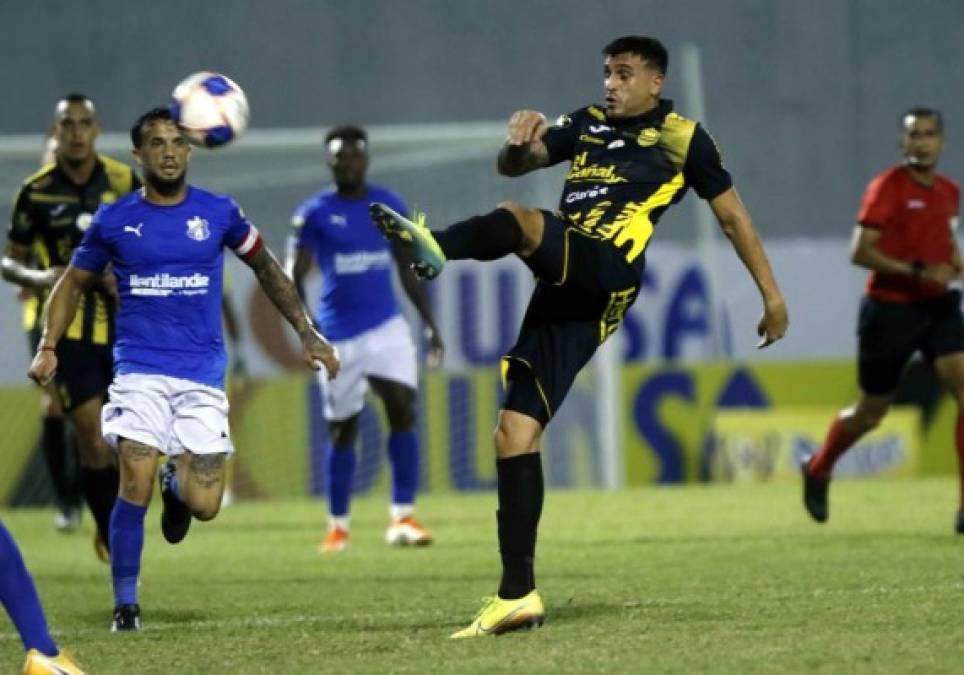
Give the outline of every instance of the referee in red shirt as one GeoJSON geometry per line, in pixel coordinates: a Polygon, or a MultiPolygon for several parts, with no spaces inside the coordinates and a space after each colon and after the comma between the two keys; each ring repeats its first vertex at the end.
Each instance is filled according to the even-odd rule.
{"type": "Polygon", "coordinates": [[[948,284],[962,275],[961,256],[955,238],[959,206],[959,186],[935,170],[943,145],[943,120],[938,110],[917,107],[902,115],[900,145],[903,163],[885,170],[871,181],[864,194],[853,239],[851,262],[871,271],[858,318],[858,369],[861,394],[856,403],[840,412],[832,423],[820,452],[803,462],[804,506],[815,521],[824,522],[829,518],[828,490],[834,464],[860,437],[878,425],[886,414],[903,369],[915,352],[920,351],[935,369],[941,381],[957,399],[959,410],[955,436],[961,483],[961,497],[955,530],[964,535],[964,328],[960,291],[948,289],[948,284]]]}

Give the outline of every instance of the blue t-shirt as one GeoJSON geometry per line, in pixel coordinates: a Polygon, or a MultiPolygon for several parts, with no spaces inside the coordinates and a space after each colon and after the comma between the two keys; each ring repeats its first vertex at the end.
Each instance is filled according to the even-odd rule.
{"type": "Polygon", "coordinates": [[[223,341],[221,307],[224,246],[240,250],[258,234],[232,199],[189,186],[185,199],[177,205],[157,205],[146,201],[139,190],[99,209],[72,259],[73,266],[99,274],[110,262],[117,279],[121,304],[116,315],[116,339],[114,350],[115,375],[136,373],[165,375],[223,389],[226,358],[223,341]]]}
{"type": "Polygon", "coordinates": [[[293,237],[297,248],[310,250],[318,264],[322,278],[322,290],[316,306],[316,318],[323,334],[332,341],[349,339],[386,321],[400,312],[393,285],[393,271],[394,259],[389,245],[373,223],[369,214],[369,204],[374,201],[383,202],[399,213],[407,216],[407,208],[401,198],[386,188],[368,184],[366,195],[357,199],[342,198],[333,187],[313,195],[299,206],[292,219],[293,237]]]}

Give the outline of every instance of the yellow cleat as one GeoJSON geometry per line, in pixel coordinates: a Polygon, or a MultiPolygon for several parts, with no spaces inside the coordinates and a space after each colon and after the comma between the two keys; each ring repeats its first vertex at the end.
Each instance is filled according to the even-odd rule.
{"type": "Polygon", "coordinates": [[[34,648],[27,653],[23,671],[24,675],[84,675],[83,671],[67,656],[62,652],[55,657],[47,657],[34,648]]]}
{"type": "Polygon", "coordinates": [[[446,256],[425,223],[425,213],[415,212],[412,219],[405,218],[383,203],[374,202],[370,204],[369,211],[374,224],[387,239],[400,242],[409,252],[412,257],[412,268],[419,277],[433,279],[439,275],[446,261],[446,256]]]}
{"type": "Polygon", "coordinates": [[[453,639],[498,635],[523,628],[527,629],[542,625],[545,619],[545,609],[540,595],[536,589],[522,598],[506,600],[497,596],[483,599],[484,605],[470,625],[449,637],[453,639]]]}

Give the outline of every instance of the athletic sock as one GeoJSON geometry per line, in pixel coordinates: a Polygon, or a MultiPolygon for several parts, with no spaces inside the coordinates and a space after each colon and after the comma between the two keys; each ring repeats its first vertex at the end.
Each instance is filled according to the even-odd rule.
{"type": "Polygon", "coordinates": [[[960,509],[964,511],[964,415],[959,415],[957,419],[955,436],[956,444],[956,451],[958,460],[960,491],[960,509]]]}
{"type": "Polygon", "coordinates": [[[388,452],[392,468],[392,504],[397,505],[414,505],[417,488],[419,468],[418,443],[417,434],[413,431],[398,431],[390,433],[388,441],[388,452]]]}
{"type": "Polygon", "coordinates": [[[433,231],[432,234],[448,260],[472,259],[479,260],[494,260],[511,254],[518,250],[522,243],[522,232],[521,227],[513,214],[506,209],[497,209],[487,214],[473,217],[454,224],[444,230],[433,231]]]}
{"type": "Polygon", "coordinates": [[[497,460],[498,492],[499,508],[497,514],[499,544],[503,570],[498,596],[503,599],[514,599],[523,597],[535,588],[534,569],[534,557],[537,529],[544,498],[544,487],[540,454],[535,452],[497,460]]]}
{"type": "Polygon", "coordinates": [[[111,513],[110,526],[111,569],[113,582],[115,606],[134,604],[138,603],[137,594],[137,587],[144,541],[144,520],[147,507],[134,504],[118,497],[111,513]]]}
{"type": "Polygon", "coordinates": [[[44,613],[31,576],[26,568],[18,546],[5,526],[0,522],[0,599],[21,637],[25,650],[35,649],[48,656],[55,656],[59,653],[57,647],[49,633],[44,613]]]}
{"type": "Polygon", "coordinates": [[[354,448],[350,446],[336,446],[329,444],[326,449],[327,453],[327,490],[329,506],[329,514],[334,517],[342,517],[348,515],[356,460],[354,448]]]}
{"type": "Polygon", "coordinates": [[[71,493],[71,486],[68,479],[68,460],[64,418],[48,416],[43,418],[41,442],[44,456],[59,509],[63,511],[74,505],[71,493]]]}
{"type": "Polygon", "coordinates": [[[94,518],[98,531],[109,547],[109,533],[113,507],[118,494],[119,476],[117,469],[112,467],[98,468],[82,467],[83,486],[85,498],[94,518]]]}
{"type": "Polygon", "coordinates": [[[812,476],[826,480],[830,480],[835,462],[864,434],[860,433],[855,434],[846,430],[840,417],[835,417],[829,429],[823,445],[819,451],[810,462],[809,471],[812,476]]]}

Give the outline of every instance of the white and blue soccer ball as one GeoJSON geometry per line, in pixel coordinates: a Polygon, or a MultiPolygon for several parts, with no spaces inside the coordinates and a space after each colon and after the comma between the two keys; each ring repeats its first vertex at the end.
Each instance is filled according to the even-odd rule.
{"type": "Polygon", "coordinates": [[[203,71],[191,75],[180,82],[173,91],[171,109],[175,121],[187,139],[194,145],[210,148],[221,147],[233,141],[243,134],[249,121],[249,107],[245,93],[233,80],[219,73],[203,71]]]}

